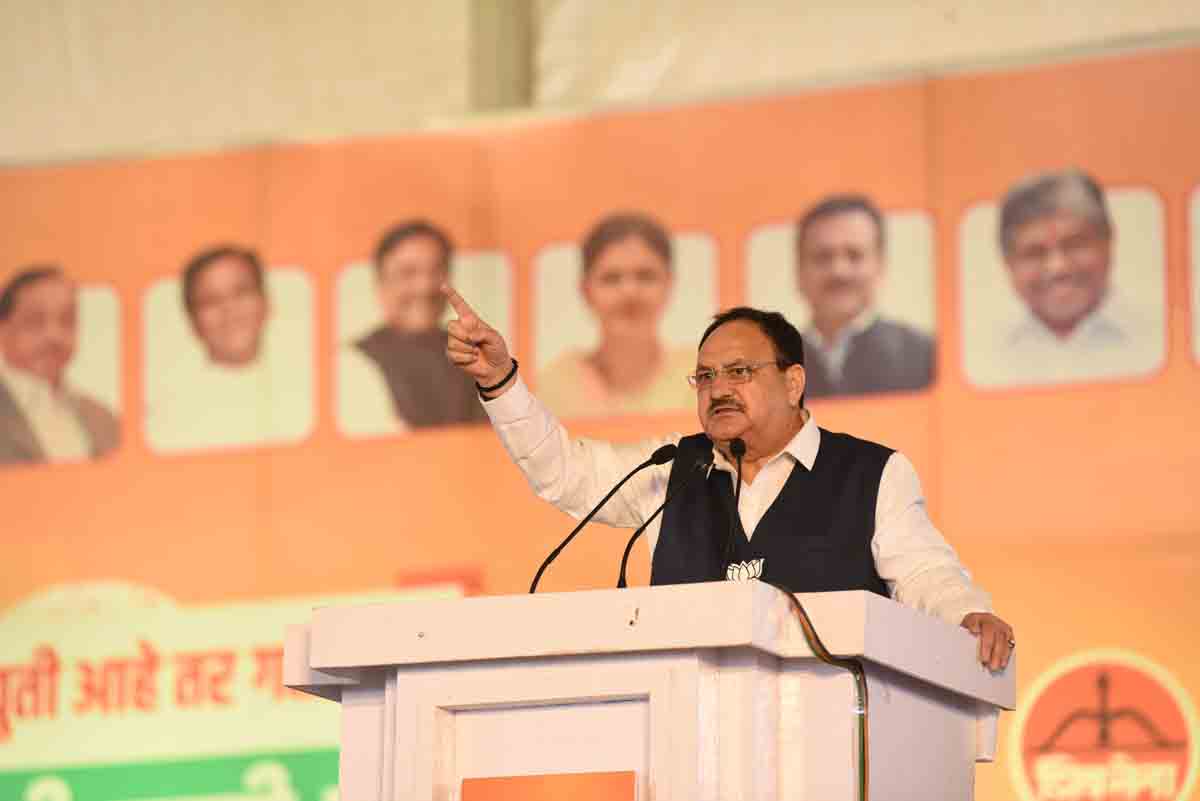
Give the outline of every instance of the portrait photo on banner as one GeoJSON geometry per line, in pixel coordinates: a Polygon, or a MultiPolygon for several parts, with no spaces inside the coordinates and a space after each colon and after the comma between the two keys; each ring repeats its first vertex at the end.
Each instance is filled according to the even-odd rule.
{"type": "Polygon", "coordinates": [[[372,257],[349,263],[337,278],[335,325],[335,414],[339,431],[350,438],[392,435],[416,429],[483,422],[487,419],[472,381],[450,363],[445,354],[446,322],[453,317],[440,286],[449,281],[506,339],[512,334],[513,296],[510,261],[503,252],[493,250],[459,251],[445,228],[425,219],[402,220],[380,232],[378,240],[370,245],[372,257]]]}
{"type": "Polygon", "coordinates": [[[117,294],[110,286],[76,283],[66,266],[48,262],[21,266],[0,276],[0,466],[88,461],[107,455],[119,446],[121,406],[121,310],[117,294]]]}
{"type": "Polygon", "coordinates": [[[144,295],[144,379],[146,408],[145,433],[150,448],[163,453],[298,443],[306,438],[314,426],[313,293],[311,280],[299,267],[265,267],[255,250],[243,244],[203,245],[178,271],[178,276],[155,281],[144,295]]]}
{"type": "Polygon", "coordinates": [[[1162,201],[1148,189],[1133,186],[1106,188],[1084,170],[1070,168],[1035,173],[1016,179],[999,200],[970,207],[960,223],[960,279],[965,370],[969,383],[982,389],[1065,384],[1147,376],[1162,367],[1165,357],[1166,271],[1162,201]]]}
{"type": "Polygon", "coordinates": [[[925,211],[883,211],[868,194],[838,193],[822,197],[791,220],[759,226],[751,232],[746,245],[748,300],[752,306],[781,312],[800,329],[804,337],[807,380],[806,395],[810,398],[841,397],[924,390],[933,382],[936,360],[935,278],[932,218],[925,211]]]}
{"type": "Polygon", "coordinates": [[[559,417],[588,417],[659,413],[695,409],[695,394],[685,378],[695,370],[698,339],[717,309],[717,259],[714,239],[702,232],[671,232],[650,213],[621,210],[595,220],[579,243],[550,243],[535,258],[535,380],[538,397],[559,417]]]}
{"type": "Polygon", "coordinates": [[[1189,245],[1191,269],[1190,278],[1191,296],[1191,314],[1190,318],[1193,349],[1193,355],[1196,361],[1200,363],[1200,185],[1193,190],[1190,200],[1189,219],[1190,240],[1189,245]]]}

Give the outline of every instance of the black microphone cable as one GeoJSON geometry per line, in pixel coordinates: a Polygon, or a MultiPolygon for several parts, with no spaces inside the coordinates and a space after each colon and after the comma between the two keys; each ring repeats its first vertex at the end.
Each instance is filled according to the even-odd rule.
{"type": "Polygon", "coordinates": [[[621,560],[617,588],[627,588],[626,576],[627,566],[633,545],[645,530],[664,509],[676,495],[681,495],[691,485],[696,475],[706,475],[713,462],[713,458],[710,454],[708,457],[699,459],[693,466],[692,470],[677,487],[675,491],[668,493],[664,501],[644,523],[636,529],[628,541],[621,560]]]}
{"type": "Polygon", "coordinates": [[[730,453],[734,456],[736,463],[736,469],[734,493],[734,503],[730,514],[728,534],[725,545],[724,561],[727,568],[730,563],[735,551],[735,540],[737,529],[737,522],[740,516],[740,495],[742,483],[741,477],[743,460],[746,450],[745,442],[740,438],[735,438],[729,441],[730,453]]]}
{"type": "MultiPolygon", "coordinates": [[[[838,657],[832,654],[823,643],[807,612],[793,591],[781,585],[760,577],[759,580],[781,591],[787,598],[800,625],[806,641],[814,654],[820,661],[850,673],[854,680],[859,751],[858,768],[858,801],[868,801],[869,781],[868,712],[869,698],[865,672],[861,661],[851,658],[838,657]]],[[[730,452],[736,460],[736,485],[726,550],[727,560],[732,551],[737,529],[735,521],[740,518],[740,498],[742,465],[747,446],[741,438],[734,438],[729,443],[730,452]]]]}
{"type": "Polygon", "coordinates": [[[570,533],[546,558],[537,571],[532,581],[529,592],[531,594],[535,593],[543,573],[580,531],[626,482],[642,470],[653,465],[661,465],[670,462],[675,456],[678,449],[676,444],[667,444],[657,449],[648,459],[637,466],[621,479],[578,524],[570,533]]]}
{"type": "Polygon", "coordinates": [[[782,585],[760,577],[759,580],[779,590],[786,596],[799,623],[806,641],[815,656],[821,661],[831,666],[845,670],[853,676],[855,690],[858,742],[858,768],[857,773],[858,801],[868,801],[869,783],[869,771],[868,720],[869,698],[865,670],[860,659],[834,656],[827,648],[819,636],[807,612],[793,591],[782,585]]]}

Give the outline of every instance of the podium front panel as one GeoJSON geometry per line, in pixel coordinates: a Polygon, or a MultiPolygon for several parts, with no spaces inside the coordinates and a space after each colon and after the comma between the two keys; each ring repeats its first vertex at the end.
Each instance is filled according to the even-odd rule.
{"type": "MultiPolygon", "coordinates": [[[[751,586],[690,586],[565,594],[559,597],[495,598],[314,612],[314,623],[291,633],[285,650],[288,684],[342,701],[341,797],[355,801],[457,801],[463,779],[632,771],[638,800],[758,801],[855,798],[859,747],[854,683],[849,673],[816,660],[803,641],[789,604],[775,590],[751,586]]],[[[870,780],[873,799],[971,799],[975,761],[994,753],[995,708],[1012,704],[1015,666],[991,675],[975,661],[975,643],[968,633],[866,593],[827,593],[804,599],[827,640],[862,660],[869,676],[870,780]]]]}

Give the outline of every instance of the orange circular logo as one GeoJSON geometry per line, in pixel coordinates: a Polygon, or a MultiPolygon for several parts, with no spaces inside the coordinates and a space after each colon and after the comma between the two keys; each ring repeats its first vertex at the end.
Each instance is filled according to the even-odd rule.
{"type": "Polygon", "coordinates": [[[1040,676],[1019,707],[1011,728],[1009,762],[1014,782],[1023,801],[1170,801],[1187,797],[1195,783],[1200,753],[1200,728],[1190,698],[1174,677],[1159,665],[1130,651],[1100,650],[1080,653],[1059,661],[1040,676]]]}

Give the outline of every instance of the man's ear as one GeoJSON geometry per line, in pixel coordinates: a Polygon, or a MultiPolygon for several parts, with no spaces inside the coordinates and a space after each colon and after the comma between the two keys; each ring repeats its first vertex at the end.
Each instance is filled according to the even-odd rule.
{"type": "Polygon", "coordinates": [[[788,386],[789,404],[798,408],[806,386],[806,372],[803,366],[795,364],[787,367],[785,372],[785,376],[788,386]]]}
{"type": "Polygon", "coordinates": [[[371,292],[384,323],[389,323],[389,311],[384,291],[382,278],[376,269],[373,273],[373,279],[371,283],[371,292]]]}
{"type": "Polygon", "coordinates": [[[188,330],[192,333],[192,335],[203,344],[203,339],[199,328],[197,324],[195,315],[192,311],[188,310],[186,312],[188,330]]]}
{"type": "Polygon", "coordinates": [[[803,274],[805,267],[802,261],[798,246],[793,252],[794,259],[792,265],[792,278],[795,289],[799,295],[807,300],[808,296],[806,290],[803,274]]]}
{"type": "Polygon", "coordinates": [[[586,306],[590,309],[593,307],[593,303],[590,291],[590,284],[589,284],[586,276],[581,276],[577,285],[580,296],[586,306]]]}

